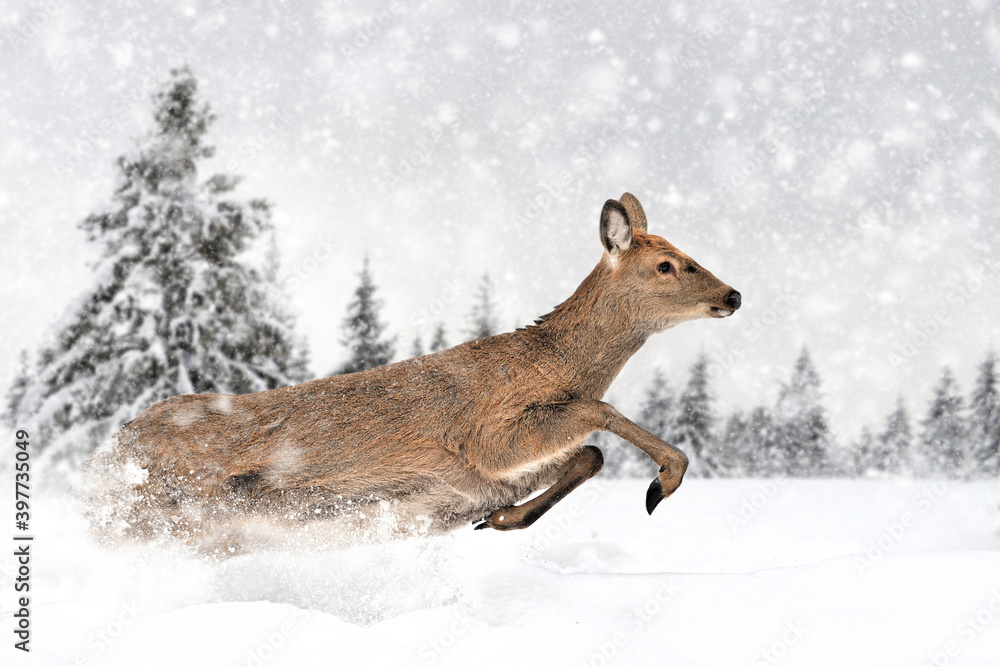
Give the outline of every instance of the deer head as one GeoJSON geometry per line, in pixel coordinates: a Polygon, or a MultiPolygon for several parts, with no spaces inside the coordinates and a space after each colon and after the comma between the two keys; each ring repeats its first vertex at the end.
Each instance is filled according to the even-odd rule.
{"type": "Polygon", "coordinates": [[[619,200],[609,199],[604,205],[600,219],[600,237],[606,252],[602,261],[605,266],[605,277],[612,292],[629,303],[643,321],[654,331],[662,331],[682,322],[702,318],[724,318],[732,315],[741,305],[741,294],[724,283],[686,254],[661,237],[648,233],[646,216],[640,203],[633,195],[625,192],[619,200]]]}

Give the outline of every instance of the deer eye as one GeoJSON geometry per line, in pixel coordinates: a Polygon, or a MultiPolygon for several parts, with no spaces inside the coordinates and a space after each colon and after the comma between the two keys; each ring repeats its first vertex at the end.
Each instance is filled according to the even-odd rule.
{"type": "Polygon", "coordinates": [[[664,274],[670,273],[673,269],[673,265],[669,262],[663,262],[658,265],[657,269],[659,273],[664,274]]]}

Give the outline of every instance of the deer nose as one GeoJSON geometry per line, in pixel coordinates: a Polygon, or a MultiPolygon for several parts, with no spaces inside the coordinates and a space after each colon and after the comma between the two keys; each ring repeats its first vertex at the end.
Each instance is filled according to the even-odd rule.
{"type": "Polygon", "coordinates": [[[741,295],[737,290],[732,290],[725,299],[725,303],[734,311],[740,308],[741,304],[741,295]]]}

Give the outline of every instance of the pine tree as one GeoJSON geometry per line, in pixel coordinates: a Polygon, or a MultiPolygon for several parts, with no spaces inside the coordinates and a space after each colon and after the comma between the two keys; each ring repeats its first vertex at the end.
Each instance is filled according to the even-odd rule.
{"type": "Polygon", "coordinates": [[[992,477],[1000,475],[1000,393],[997,385],[996,356],[991,350],[980,365],[972,394],[970,398],[969,415],[969,456],[968,466],[971,477],[992,477]]]}
{"type": "Polygon", "coordinates": [[[965,458],[964,444],[967,433],[964,420],[964,403],[951,370],[946,367],[935,389],[926,417],[922,423],[922,432],[920,442],[920,459],[917,463],[918,470],[926,475],[959,478],[964,471],[965,458]]]}
{"type": "MultiPolygon", "coordinates": [[[[674,413],[674,400],[673,393],[661,369],[657,368],[654,372],[638,417],[637,423],[651,433],[662,439],[667,440],[674,413]]],[[[620,451],[611,455],[613,458],[616,454],[622,461],[621,466],[626,472],[621,476],[643,476],[648,472],[650,459],[645,453],[628,443],[624,443],[620,451]]]]}
{"type": "Polygon", "coordinates": [[[671,429],[671,424],[674,417],[674,395],[661,368],[656,368],[649,386],[646,391],[646,395],[639,414],[638,423],[646,430],[660,438],[666,440],[671,429]]]}
{"type": "Polygon", "coordinates": [[[711,407],[711,396],[708,389],[708,360],[702,353],[691,368],[688,381],[677,402],[673,423],[667,440],[687,454],[690,460],[689,474],[693,476],[708,477],[715,475],[716,462],[712,458],[716,451],[713,429],[714,418],[711,407]]]}
{"type": "Polygon", "coordinates": [[[498,329],[497,320],[492,294],[493,288],[492,283],[487,272],[481,279],[469,317],[469,326],[468,330],[469,340],[475,340],[495,335],[498,329]]]}
{"type": "Polygon", "coordinates": [[[748,419],[742,411],[737,410],[728,417],[721,439],[719,437],[719,452],[715,458],[717,475],[721,477],[743,477],[751,475],[750,456],[757,442],[751,436],[748,419]]]}
{"type": "Polygon", "coordinates": [[[434,332],[430,345],[430,352],[437,352],[448,348],[449,346],[446,338],[445,329],[443,322],[439,322],[434,332]]]}
{"type": "Polygon", "coordinates": [[[832,470],[829,454],[833,448],[824,411],[821,405],[820,378],[807,351],[804,347],[796,362],[791,381],[783,386],[775,408],[775,429],[776,445],[781,452],[781,456],[790,476],[813,476],[829,474],[832,470]]]}
{"type": "Polygon", "coordinates": [[[751,411],[746,423],[746,430],[735,442],[734,447],[739,451],[744,452],[744,467],[748,475],[766,477],[781,477],[787,475],[788,465],[784,450],[779,447],[773,417],[770,411],[764,406],[758,406],[751,411]]]}
{"type": "Polygon", "coordinates": [[[869,426],[864,426],[858,439],[853,448],[852,455],[851,469],[855,476],[866,477],[876,472],[878,455],[876,451],[875,439],[869,426]]]}
{"type": "Polygon", "coordinates": [[[16,426],[18,410],[23,400],[24,396],[31,384],[29,377],[29,362],[28,353],[22,349],[19,355],[18,370],[16,374],[15,379],[8,392],[4,415],[4,420],[8,425],[12,427],[16,426]]]}
{"type": "Polygon", "coordinates": [[[904,472],[907,468],[911,453],[911,443],[912,439],[909,415],[901,396],[898,396],[894,410],[887,418],[885,428],[877,439],[873,456],[873,469],[877,471],[896,474],[904,472]]]}
{"type": "Polygon", "coordinates": [[[275,267],[260,267],[245,259],[259,237],[272,229],[270,206],[264,201],[224,198],[238,185],[239,177],[220,173],[198,183],[198,163],[215,152],[204,140],[215,115],[197,99],[197,80],[187,67],[172,71],[169,82],[153,96],[155,127],[134,150],[117,159],[118,180],[110,207],[83,220],[79,225],[100,251],[95,268],[96,286],[77,300],[62,319],[52,340],[41,346],[27,387],[14,388],[10,396],[18,419],[37,428],[36,440],[48,463],[60,461],[71,470],[114,429],[152,403],[175,394],[210,392],[243,393],[275,388],[308,378],[304,345],[294,333],[280,292],[269,280],[275,267]]]}
{"type": "Polygon", "coordinates": [[[784,461],[775,446],[772,417],[765,407],[757,406],[748,415],[736,410],[727,421],[720,449],[721,453],[716,460],[717,469],[719,476],[744,477],[760,476],[765,477],[784,476],[786,469],[784,461]]]}
{"type": "Polygon", "coordinates": [[[394,340],[390,339],[383,340],[385,325],[380,319],[381,302],[375,298],[376,287],[373,282],[369,268],[369,258],[365,257],[358,287],[356,288],[354,298],[348,305],[348,312],[343,322],[344,336],[342,343],[349,348],[351,357],[333,374],[346,374],[370,369],[390,363],[395,352],[394,340]]]}

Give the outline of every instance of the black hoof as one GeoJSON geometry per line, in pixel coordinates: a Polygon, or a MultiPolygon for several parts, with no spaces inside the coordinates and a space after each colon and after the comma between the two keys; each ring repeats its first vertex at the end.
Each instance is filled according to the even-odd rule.
{"type": "Polygon", "coordinates": [[[474,526],[474,530],[479,530],[484,529],[490,527],[488,521],[482,521],[484,522],[478,524],[474,526]]]}
{"type": "Polygon", "coordinates": [[[646,506],[647,512],[651,515],[653,511],[657,506],[665,497],[659,478],[655,478],[651,483],[647,491],[646,498],[646,506]]]}

